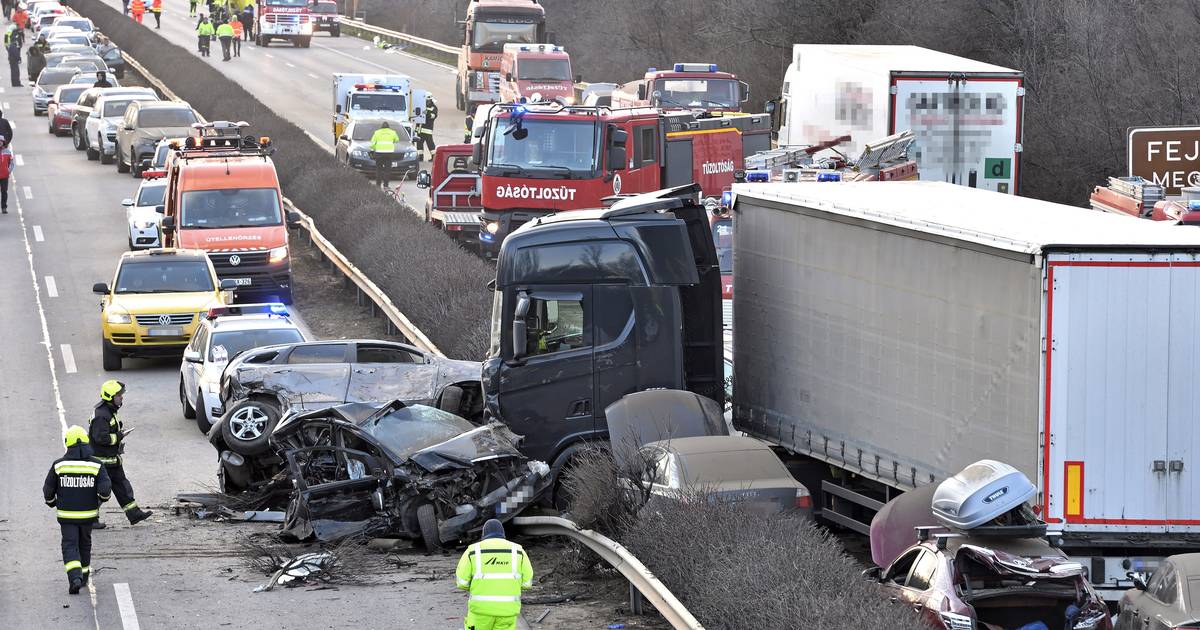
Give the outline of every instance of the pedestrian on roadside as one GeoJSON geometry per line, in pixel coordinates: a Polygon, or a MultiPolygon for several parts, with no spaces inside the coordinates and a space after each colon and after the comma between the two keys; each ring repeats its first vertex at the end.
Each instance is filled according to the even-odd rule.
{"type": "Polygon", "coordinates": [[[389,186],[393,160],[396,150],[396,146],[400,141],[399,135],[391,128],[388,122],[384,121],[371,137],[369,146],[370,156],[375,160],[376,174],[376,183],[385,188],[389,186]]]}
{"type": "Polygon", "coordinates": [[[162,0],[152,0],[152,2],[150,10],[155,20],[157,30],[161,28],[162,0]]]}
{"type": "Polygon", "coordinates": [[[8,196],[9,180],[15,165],[13,152],[6,141],[0,138],[0,172],[0,214],[8,214],[7,206],[8,196]]]}
{"type": "Polygon", "coordinates": [[[97,71],[96,74],[97,80],[93,83],[93,87],[102,88],[108,88],[113,87],[112,83],[107,80],[105,71],[97,71]]]}
{"type": "Polygon", "coordinates": [[[51,51],[44,33],[41,34],[28,51],[26,66],[28,77],[31,83],[34,83],[40,73],[46,66],[45,54],[51,51]]]}
{"type": "Polygon", "coordinates": [[[0,139],[3,139],[5,145],[11,146],[14,136],[14,132],[11,124],[9,120],[3,116],[3,112],[0,110],[0,139]]]}
{"type": "Polygon", "coordinates": [[[229,22],[222,22],[216,29],[216,34],[220,41],[223,57],[223,61],[229,61],[231,58],[231,45],[234,31],[229,22]]]}
{"type": "Polygon", "coordinates": [[[20,75],[21,49],[19,38],[8,38],[6,34],[7,44],[7,49],[11,78],[11,85],[14,87],[22,87],[20,75]]]}
{"type": "Polygon", "coordinates": [[[520,545],[506,540],[502,523],[495,519],[490,519],[484,523],[481,541],[468,547],[459,560],[456,572],[456,588],[468,591],[470,595],[464,626],[465,630],[514,630],[521,607],[521,592],[532,587],[533,569],[527,554],[520,545]]]}
{"type": "Polygon", "coordinates": [[[19,30],[25,30],[29,25],[29,15],[25,7],[18,4],[12,13],[12,20],[19,30]]]}
{"type": "MultiPolygon", "coordinates": [[[[131,525],[137,524],[152,515],[152,511],[141,509],[136,503],[132,486],[123,469],[124,440],[131,430],[126,430],[118,416],[126,389],[124,384],[115,380],[108,380],[101,387],[101,402],[96,405],[89,429],[89,438],[96,457],[104,466],[107,473],[112,482],[112,490],[131,525]]],[[[93,528],[104,529],[105,525],[101,522],[97,521],[93,528]]]]}
{"type": "Polygon", "coordinates": [[[232,27],[233,31],[232,45],[234,57],[240,57],[241,42],[244,32],[244,27],[238,16],[235,12],[230,19],[230,26],[232,27]]]}
{"type": "Polygon", "coordinates": [[[244,28],[245,38],[246,42],[251,40],[255,25],[254,24],[254,12],[253,3],[248,2],[242,11],[241,21],[244,28]]]}
{"type": "Polygon", "coordinates": [[[144,0],[131,0],[130,7],[130,12],[133,18],[138,24],[142,24],[144,14],[146,10],[146,5],[144,0]]]}
{"type": "Polygon", "coordinates": [[[112,482],[104,466],[94,457],[87,432],[81,426],[73,425],[67,429],[64,438],[65,454],[51,465],[43,486],[45,504],[55,509],[61,532],[61,546],[63,561],[69,584],[68,593],[77,595],[90,578],[91,543],[92,529],[98,518],[100,504],[110,499],[112,482]]]}
{"type": "Polygon", "coordinates": [[[210,56],[210,41],[213,36],[215,31],[207,16],[202,16],[197,29],[198,39],[198,47],[199,51],[204,58],[210,56]]]}

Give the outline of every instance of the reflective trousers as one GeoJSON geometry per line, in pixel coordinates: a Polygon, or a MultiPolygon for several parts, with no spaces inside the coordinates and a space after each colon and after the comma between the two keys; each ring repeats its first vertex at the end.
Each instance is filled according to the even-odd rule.
{"type": "Polygon", "coordinates": [[[124,472],[123,467],[119,465],[115,466],[110,465],[105,467],[112,484],[112,494],[116,499],[118,504],[128,517],[130,511],[138,508],[134,496],[134,492],[131,484],[124,472]]]}
{"type": "Polygon", "coordinates": [[[465,618],[464,627],[465,630],[515,630],[517,617],[516,616],[506,617],[498,617],[486,615],[482,615],[468,611],[465,618]]]}
{"type": "Polygon", "coordinates": [[[91,545],[92,525],[91,521],[77,523],[60,523],[61,533],[61,546],[64,565],[69,580],[80,578],[86,573],[90,572],[91,545]]]}

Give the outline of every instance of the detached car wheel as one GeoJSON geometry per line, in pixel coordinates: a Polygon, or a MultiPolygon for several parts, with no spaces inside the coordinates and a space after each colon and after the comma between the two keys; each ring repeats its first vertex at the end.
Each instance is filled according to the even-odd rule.
{"type": "Polygon", "coordinates": [[[439,551],[443,549],[442,543],[439,532],[436,513],[433,505],[428,503],[420,506],[417,510],[417,519],[423,541],[428,551],[439,551]]]}
{"type": "Polygon", "coordinates": [[[232,451],[245,456],[259,455],[269,450],[269,437],[279,420],[280,412],[276,406],[264,400],[252,399],[237,403],[228,410],[220,427],[221,436],[228,448],[232,451]]]}
{"type": "Polygon", "coordinates": [[[181,376],[179,387],[179,395],[182,408],[183,417],[186,419],[195,419],[196,415],[196,410],[187,399],[185,392],[183,379],[181,376]]]}

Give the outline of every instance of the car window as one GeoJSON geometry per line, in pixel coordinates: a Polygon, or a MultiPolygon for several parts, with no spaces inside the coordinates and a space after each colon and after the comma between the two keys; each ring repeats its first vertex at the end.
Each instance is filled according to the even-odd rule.
{"type": "Polygon", "coordinates": [[[126,263],[121,265],[114,290],[116,294],[198,292],[208,292],[214,290],[210,268],[206,262],[193,260],[185,261],[159,261],[126,263]]]}
{"type": "Polygon", "coordinates": [[[129,105],[134,99],[123,99],[119,100],[106,100],[103,104],[103,108],[101,115],[105,117],[115,117],[123,115],[129,105]]]}
{"type": "Polygon", "coordinates": [[[213,361],[227,361],[248,350],[259,347],[300,342],[305,340],[297,329],[291,328],[266,329],[235,331],[217,331],[212,336],[212,342],[208,360],[213,361]]]}
{"type": "Polygon", "coordinates": [[[318,344],[320,345],[301,346],[294,349],[290,354],[287,361],[290,364],[311,364],[334,363],[345,363],[346,344],[318,344]]]}
{"type": "Polygon", "coordinates": [[[534,356],[582,348],[586,346],[584,331],[585,327],[583,303],[581,299],[546,299],[534,298],[531,302],[527,320],[528,354],[534,356]]]}
{"type": "Polygon", "coordinates": [[[890,566],[885,576],[885,581],[894,583],[901,586],[905,585],[908,575],[919,554],[924,551],[921,549],[914,549],[903,555],[890,566]]]}
{"type": "Polygon", "coordinates": [[[189,346],[190,349],[199,352],[207,345],[208,329],[205,327],[200,327],[194,336],[189,346]]]}
{"type": "Polygon", "coordinates": [[[144,186],[139,189],[138,197],[136,203],[137,206],[156,206],[164,204],[166,185],[155,185],[153,186],[144,186]]]}
{"type": "Polygon", "coordinates": [[[906,584],[906,587],[921,591],[928,590],[938,567],[938,559],[936,554],[924,550],[915,564],[906,584]]]}
{"type": "Polygon", "coordinates": [[[371,346],[359,345],[357,349],[357,363],[424,363],[424,357],[400,348],[384,346],[371,346]]]}
{"type": "Polygon", "coordinates": [[[142,111],[138,120],[138,128],[166,127],[187,127],[197,122],[194,111],[184,108],[153,108],[142,111]]]}
{"type": "Polygon", "coordinates": [[[66,104],[77,103],[80,96],[88,87],[60,87],[56,95],[57,102],[61,104],[66,104]]]}
{"type": "Polygon", "coordinates": [[[1156,574],[1156,578],[1161,573],[1161,578],[1155,588],[1151,593],[1154,598],[1165,604],[1172,604],[1176,602],[1178,591],[1178,574],[1173,565],[1167,562],[1156,574]]]}

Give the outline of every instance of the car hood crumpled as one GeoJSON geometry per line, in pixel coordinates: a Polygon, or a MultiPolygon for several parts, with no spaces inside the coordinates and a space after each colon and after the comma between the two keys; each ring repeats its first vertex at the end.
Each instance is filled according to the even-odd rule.
{"type": "Polygon", "coordinates": [[[524,459],[524,455],[518,449],[521,438],[504,425],[499,423],[492,423],[469,431],[435,445],[430,446],[413,453],[408,459],[432,473],[454,468],[470,468],[474,463],[489,459],[515,457],[524,459]]]}
{"type": "Polygon", "coordinates": [[[999,550],[971,544],[964,544],[956,551],[956,562],[968,557],[988,567],[998,574],[1035,578],[1068,578],[1084,574],[1084,566],[1061,556],[1055,557],[1055,550],[1046,544],[1046,554],[1052,554],[1047,557],[1025,557],[999,550]]]}

